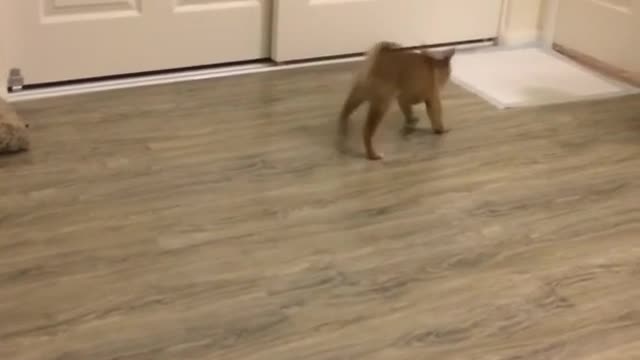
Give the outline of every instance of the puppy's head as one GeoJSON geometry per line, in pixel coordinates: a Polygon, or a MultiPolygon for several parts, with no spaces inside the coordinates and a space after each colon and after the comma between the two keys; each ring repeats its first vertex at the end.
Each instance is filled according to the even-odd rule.
{"type": "Polygon", "coordinates": [[[17,126],[11,123],[6,123],[0,122],[0,153],[14,153],[28,150],[30,146],[30,140],[25,126],[17,126]]]}
{"type": "Polygon", "coordinates": [[[440,86],[443,86],[449,81],[452,69],[452,59],[456,52],[455,48],[449,48],[449,49],[437,52],[425,52],[425,55],[427,55],[434,66],[435,73],[437,81],[440,86]]]}
{"type": "Polygon", "coordinates": [[[0,109],[0,153],[9,153],[23,151],[29,149],[30,145],[29,135],[27,129],[29,125],[21,120],[21,119],[13,109],[6,104],[4,104],[0,109]]]}
{"type": "Polygon", "coordinates": [[[27,129],[31,126],[16,116],[4,116],[0,113],[0,123],[7,124],[12,126],[16,128],[25,129],[27,129]]]}
{"type": "Polygon", "coordinates": [[[0,123],[4,123],[9,124],[17,128],[29,128],[29,124],[23,121],[18,115],[14,107],[13,107],[8,103],[0,99],[0,123]]]}

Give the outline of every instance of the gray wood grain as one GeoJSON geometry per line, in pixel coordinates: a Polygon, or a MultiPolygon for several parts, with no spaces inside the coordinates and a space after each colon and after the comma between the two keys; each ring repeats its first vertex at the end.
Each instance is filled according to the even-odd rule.
{"type": "MultiPolygon", "coordinates": [[[[640,100],[638,96],[523,110],[498,111],[475,96],[451,84],[444,93],[445,120],[452,131],[441,138],[432,134],[425,118],[420,131],[406,138],[399,134],[404,120],[395,106],[377,134],[377,147],[387,155],[383,162],[368,162],[359,152],[349,157],[334,151],[335,119],[348,87],[352,66],[339,65],[66,97],[18,104],[19,113],[31,124],[32,151],[0,159],[0,358],[13,360],[200,359],[232,360],[437,359],[527,360],[570,359],[627,360],[640,358],[640,100]]],[[[354,115],[354,127],[362,123],[363,111],[354,115]]],[[[362,147],[358,136],[353,136],[353,148],[362,147]]]]}

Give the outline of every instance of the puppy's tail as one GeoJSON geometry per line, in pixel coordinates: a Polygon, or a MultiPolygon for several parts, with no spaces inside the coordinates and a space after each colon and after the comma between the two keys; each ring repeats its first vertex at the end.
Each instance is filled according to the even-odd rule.
{"type": "Polygon", "coordinates": [[[401,48],[401,45],[393,42],[386,41],[382,41],[377,43],[372,47],[368,50],[365,56],[365,61],[357,77],[357,81],[363,81],[369,77],[381,54],[388,51],[401,48]]]}

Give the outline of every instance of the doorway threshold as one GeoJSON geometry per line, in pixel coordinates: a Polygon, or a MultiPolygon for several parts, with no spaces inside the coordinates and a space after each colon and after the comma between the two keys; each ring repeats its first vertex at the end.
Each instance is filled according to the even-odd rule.
{"type": "MultiPolygon", "coordinates": [[[[110,78],[40,86],[28,87],[19,91],[9,92],[7,99],[10,102],[28,101],[54,97],[66,96],[113,90],[175,83],[189,81],[193,81],[266,72],[353,62],[360,61],[365,57],[362,53],[344,56],[320,59],[316,59],[287,63],[276,63],[270,60],[265,60],[225,66],[200,67],[194,69],[178,70],[130,76],[121,76],[110,78]]],[[[454,47],[458,50],[474,49],[480,47],[495,46],[495,41],[491,39],[472,42],[429,46],[428,49],[436,49],[454,47]]]]}

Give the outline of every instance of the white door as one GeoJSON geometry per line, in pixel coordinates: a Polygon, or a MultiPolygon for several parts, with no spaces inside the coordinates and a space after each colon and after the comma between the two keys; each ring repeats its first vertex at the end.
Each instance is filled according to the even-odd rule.
{"type": "Polygon", "coordinates": [[[577,51],[620,69],[633,73],[640,74],[640,0],[560,0],[554,37],[554,43],[571,50],[577,51]]]}
{"type": "Polygon", "coordinates": [[[14,22],[14,31],[9,65],[20,69],[26,84],[30,84],[115,75],[238,61],[269,57],[270,0],[7,0],[14,22]]]}
{"type": "Polygon", "coordinates": [[[399,42],[407,46],[429,45],[472,40],[479,40],[497,37],[500,17],[502,0],[274,0],[274,38],[272,44],[272,57],[277,61],[285,61],[357,53],[363,52],[376,41],[386,40],[399,42]]]}

